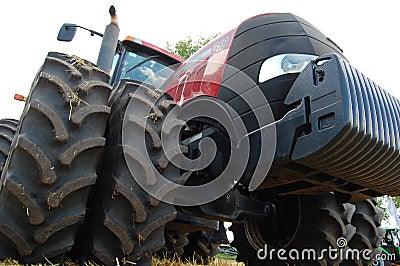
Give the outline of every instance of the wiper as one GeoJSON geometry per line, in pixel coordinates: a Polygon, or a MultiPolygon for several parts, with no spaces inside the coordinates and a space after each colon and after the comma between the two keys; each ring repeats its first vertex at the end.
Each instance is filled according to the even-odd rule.
{"type": "Polygon", "coordinates": [[[159,55],[153,55],[155,56],[150,56],[146,58],[140,62],[133,66],[124,73],[126,73],[130,72],[136,68],[151,60],[151,59],[159,57],[159,55]]]}

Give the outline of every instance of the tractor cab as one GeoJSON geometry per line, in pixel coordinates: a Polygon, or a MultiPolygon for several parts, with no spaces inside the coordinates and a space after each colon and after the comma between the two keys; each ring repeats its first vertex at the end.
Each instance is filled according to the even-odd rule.
{"type": "Polygon", "coordinates": [[[165,81],[174,71],[180,64],[184,60],[179,57],[163,49],[134,37],[126,37],[118,46],[114,58],[112,66],[110,83],[114,84],[123,79],[136,80],[136,81],[148,83],[156,88],[160,88],[165,81]]]}

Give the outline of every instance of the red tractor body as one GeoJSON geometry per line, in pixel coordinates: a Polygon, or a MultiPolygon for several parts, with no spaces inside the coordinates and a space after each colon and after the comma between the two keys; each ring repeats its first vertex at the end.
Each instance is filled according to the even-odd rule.
{"type": "MultiPolygon", "coordinates": [[[[375,106],[375,116],[390,115],[396,121],[396,103],[382,98],[380,88],[375,92],[375,86],[366,85],[369,81],[358,81],[352,85],[360,74],[356,71],[349,76],[326,72],[338,68],[340,73],[349,67],[346,59],[337,45],[308,22],[292,14],[267,13],[252,17],[242,23],[237,27],[220,36],[202,48],[185,61],[161,48],[131,37],[122,42],[125,50],[121,55],[113,76],[112,84],[121,79],[131,79],[148,83],[167,92],[180,106],[199,96],[207,96],[221,100],[234,109],[245,125],[249,135],[251,152],[245,173],[242,180],[244,186],[249,186],[251,177],[260,165],[267,165],[262,161],[261,140],[261,129],[267,124],[260,124],[255,115],[256,110],[267,106],[272,112],[277,129],[277,143],[274,161],[268,177],[258,189],[265,190],[280,194],[327,192],[335,190],[349,198],[362,199],[387,193],[394,195],[394,190],[377,185],[373,178],[356,179],[356,173],[350,170],[351,160],[340,170],[333,166],[325,167],[327,163],[310,162],[308,158],[319,158],[320,154],[337,140],[349,125],[347,120],[339,121],[343,114],[354,112],[362,113],[375,106]],[[143,67],[152,68],[152,77],[161,72],[164,80],[156,84],[146,75],[141,75],[139,69],[143,67]],[[144,59],[126,72],[129,52],[139,54],[144,59]],[[260,92],[265,101],[252,106],[245,98],[256,90],[260,92]],[[324,90],[314,91],[319,86],[343,87],[341,92],[333,99],[332,91],[322,94],[324,90]],[[346,106],[345,94],[354,90],[355,96],[365,98],[346,106]],[[305,84],[311,80],[314,87],[299,89],[300,84],[305,84]],[[172,71],[159,70],[154,62],[159,63],[172,71]],[[329,56],[325,59],[317,59],[318,56],[334,55],[338,56],[329,56]],[[299,76],[308,77],[308,81],[299,80],[299,76]],[[337,110],[325,107],[339,105],[337,110]],[[369,97],[364,90],[372,90],[369,97]],[[334,80],[333,75],[337,80],[329,85],[328,81],[334,80]],[[311,70],[305,67],[311,62],[311,70]],[[331,183],[335,179],[338,186],[331,183]],[[141,62],[150,63],[147,66],[141,62]],[[324,62],[331,61],[331,65],[324,62]]],[[[385,137],[393,144],[397,143],[391,135],[396,134],[395,126],[387,124],[389,120],[385,119],[374,125],[369,112],[358,121],[364,124],[365,130],[361,130],[360,135],[371,135],[377,139],[385,137]],[[373,133],[368,127],[392,131],[383,133],[376,129],[373,133]]],[[[368,173],[385,178],[392,178],[395,174],[383,171],[356,170],[364,176],[368,173]]],[[[394,165],[395,155],[385,159],[394,165]]]]}
{"type": "Polygon", "coordinates": [[[179,67],[170,79],[164,86],[169,94],[173,97],[175,101],[181,104],[195,97],[204,95],[209,96],[216,97],[219,89],[228,56],[237,28],[221,35],[216,39],[212,41],[194,54],[179,67]]]}

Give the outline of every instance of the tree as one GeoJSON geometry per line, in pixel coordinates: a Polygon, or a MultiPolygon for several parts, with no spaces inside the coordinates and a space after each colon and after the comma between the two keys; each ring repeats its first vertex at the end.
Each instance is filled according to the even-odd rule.
{"type": "MultiPolygon", "coordinates": [[[[388,205],[387,207],[388,197],[390,196],[384,195],[386,196],[378,197],[377,199],[378,203],[378,207],[382,208],[384,211],[384,215],[383,220],[388,221],[390,215],[388,211],[388,205]]],[[[400,208],[400,197],[398,196],[396,197],[391,197],[393,201],[396,208],[400,208]]]]}
{"type": "Polygon", "coordinates": [[[198,50],[209,42],[213,39],[219,35],[220,34],[215,34],[208,37],[201,36],[196,40],[195,41],[192,37],[188,36],[186,40],[180,40],[176,43],[173,46],[171,43],[167,42],[166,47],[166,49],[170,52],[175,54],[186,60],[187,59],[198,50]]]}

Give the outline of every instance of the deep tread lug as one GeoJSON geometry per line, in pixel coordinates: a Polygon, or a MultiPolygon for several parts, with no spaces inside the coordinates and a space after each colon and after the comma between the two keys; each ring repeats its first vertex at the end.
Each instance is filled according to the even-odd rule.
{"type": "Polygon", "coordinates": [[[148,123],[144,120],[131,115],[130,117],[129,115],[129,121],[133,123],[139,127],[140,128],[145,130],[150,136],[152,140],[153,147],[156,148],[160,148],[162,145],[161,139],[160,138],[150,124],[148,123]]]}
{"type": "Polygon", "coordinates": [[[84,151],[92,148],[99,147],[103,147],[105,144],[105,138],[101,137],[96,137],[98,138],[92,138],[83,140],[79,142],[68,148],[65,152],[61,154],[60,159],[61,163],[64,165],[70,165],[75,158],[77,156],[84,151]]]}
{"type": "Polygon", "coordinates": [[[71,121],[75,124],[79,126],[81,126],[82,123],[89,115],[97,113],[101,113],[110,114],[111,110],[111,108],[103,105],[91,105],[79,109],[78,111],[74,112],[74,113],[71,117],[71,121]]]}
{"type": "Polygon", "coordinates": [[[42,183],[47,185],[51,185],[55,183],[57,181],[57,177],[54,170],[52,163],[42,149],[29,140],[22,136],[21,135],[18,139],[18,147],[19,147],[24,150],[35,160],[37,165],[40,170],[40,178],[42,183]]]}
{"type": "Polygon", "coordinates": [[[49,119],[54,128],[55,134],[56,139],[59,141],[66,141],[68,138],[68,134],[64,124],[61,119],[50,107],[43,103],[35,100],[30,101],[30,106],[40,112],[49,119]]]}
{"type": "Polygon", "coordinates": [[[17,184],[13,181],[10,179],[8,179],[5,184],[5,188],[19,200],[27,210],[27,214],[29,217],[29,222],[34,225],[38,225],[42,223],[44,220],[44,216],[38,203],[30,194],[26,192],[22,184],[17,184]]]}
{"type": "Polygon", "coordinates": [[[137,94],[130,94],[131,99],[133,99],[144,103],[145,104],[154,111],[154,113],[157,118],[161,118],[163,117],[163,113],[161,111],[153,102],[146,98],[141,95],[137,94]]]}
{"type": "Polygon", "coordinates": [[[120,193],[129,201],[133,208],[134,212],[134,216],[133,218],[134,222],[142,223],[142,222],[146,221],[147,217],[146,209],[144,205],[142,203],[139,198],[133,191],[133,189],[128,188],[126,185],[119,180],[116,180],[115,189],[116,190],[120,193]]]}
{"type": "Polygon", "coordinates": [[[56,208],[60,206],[62,200],[67,196],[73,192],[82,188],[94,185],[96,181],[97,177],[96,175],[91,175],[93,176],[88,176],[80,177],[74,180],[67,182],[60,188],[55,191],[50,192],[50,194],[47,199],[47,203],[49,207],[56,208]]]}
{"type": "Polygon", "coordinates": [[[45,72],[41,72],[39,75],[41,76],[39,77],[45,80],[49,83],[52,83],[61,91],[66,102],[70,102],[73,98],[74,93],[70,87],[64,82],[56,77],[45,72]]]}
{"type": "Polygon", "coordinates": [[[34,239],[39,243],[44,243],[53,235],[64,228],[69,226],[80,222],[84,220],[85,211],[84,210],[80,210],[80,212],[71,214],[67,217],[60,220],[56,221],[49,225],[48,224],[46,228],[42,228],[38,230],[34,233],[34,239]]]}

